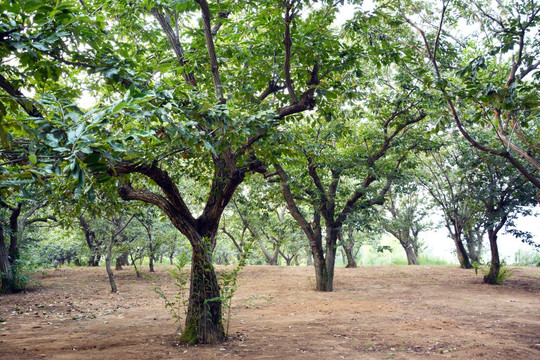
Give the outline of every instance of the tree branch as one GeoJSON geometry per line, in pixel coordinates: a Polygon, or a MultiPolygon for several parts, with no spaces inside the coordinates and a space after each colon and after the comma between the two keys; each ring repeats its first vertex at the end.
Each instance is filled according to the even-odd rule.
{"type": "Polygon", "coordinates": [[[27,98],[24,94],[18,90],[17,91],[1,73],[0,76],[0,87],[5,91],[13,98],[14,98],[28,115],[35,117],[43,118],[43,116],[39,110],[33,105],[32,101],[27,98]]]}
{"type": "Polygon", "coordinates": [[[291,190],[288,182],[289,178],[287,174],[283,168],[279,164],[275,163],[274,166],[281,179],[281,187],[282,193],[287,204],[287,208],[293,217],[298,223],[302,229],[306,233],[311,243],[315,239],[315,235],[314,231],[311,226],[306,220],[300,211],[295,202],[294,197],[291,190]]]}
{"type": "MultiPolygon", "coordinates": [[[[185,52],[181,44],[177,35],[174,31],[168,20],[164,15],[160,13],[158,9],[154,7],[151,9],[151,13],[156,19],[165,33],[180,65],[180,66],[184,67],[186,64],[184,57],[185,52]]],[[[197,86],[194,74],[192,72],[188,73],[183,69],[183,75],[186,83],[195,87],[197,86]]]]}
{"type": "Polygon", "coordinates": [[[286,9],[284,21],[285,25],[284,39],[283,42],[285,49],[284,73],[286,86],[292,103],[294,104],[298,102],[298,100],[295,94],[291,78],[290,69],[292,40],[290,30],[290,26],[293,19],[290,13],[292,5],[286,2],[286,9]]]}
{"type": "MultiPolygon", "coordinates": [[[[175,209],[176,214],[186,219],[187,222],[193,224],[195,220],[180,194],[179,189],[170,177],[167,172],[162,170],[157,165],[148,165],[144,164],[134,165],[129,162],[123,161],[118,164],[113,170],[118,174],[122,174],[139,173],[146,176],[155,182],[161,189],[170,203],[175,209]]],[[[163,204],[159,205],[156,203],[157,199],[151,196],[149,196],[150,203],[157,205],[163,210],[163,204]]],[[[140,196],[145,196],[150,194],[133,192],[131,193],[140,196]]],[[[128,194],[131,190],[127,187],[128,194]]]]}
{"type": "Polygon", "coordinates": [[[223,91],[219,73],[219,71],[216,53],[213,38],[211,26],[211,17],[209,8],[208,4],[206,0],[195,0],[200,6],[201,10],[206,43],[208,52],[210,59],[211,70],[216,93],[216,95],[220,103],[224,104],[226,100],[223,95],[223,91]]]}
{"type": "Polygon", "coordinates": [[[319,68],[318,64],[316,63],[313,68],[308,84],[308,88],[302,95],[301,100],[297,102],[281,108],[276,111],[280,120],[287,116],[305,111],[313,109],[315,105],[315,101],[314,96],[315,90],[320,81],[318,76],[319,68]]]}

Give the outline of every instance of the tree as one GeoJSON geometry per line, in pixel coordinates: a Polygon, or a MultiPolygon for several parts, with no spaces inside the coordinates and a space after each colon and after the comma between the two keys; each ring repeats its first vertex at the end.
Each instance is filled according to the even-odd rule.
{"type": "Polygon", "coordinates": [[[19,279],[19,269],[21,265],[20,247],[23,239],[25,229],[31,224],[56,220],[55,216],[44,214],[39,214],[37,211],[47,206],[48,202],[40,198],[43,194],[35,190],[24,190],[17,194],[19,196],[6,199],[0,199],[0,257],[1,293],[9,293],[24,290],[26,284],[19,279]]]}
{"type": "Polygon", "coordinates": [[[112,252],[113,246],[116,242],[118,237],[127,227],[133,219],[135,215],[132,215],[127,221],[123,215],[114,216],[110,219],[109,238],[109,242],[107,246],[107,252],[105,264],[108,277],[111,288],[112,293],[117,293],[117,288],[116,284],[114,280],[114,275],[111,266],[112,252]]]}
{"type": "Polygon", "coordinates": [[[521,176],[519,172],[508,166],[498,158],[491,158],[483,154],[474,158],[469,166],[477,170],[467,178],[472,189],[471,195],[482,207],[480,222],[488,235],[491,253],[490,271],[484,278],[484,282],[490,284],[498,284],[502,282],[499,276],[501,266],[497,241],[498,233],[504,228],[511,229],[517,216],[527,215],[531,213],[530,207],[535,205],[535,195],[534,186],[521,176]]]}
{"type": "MultiPolygon", "coordinates": [[[[470,151],[463,143],[448,141],[441,146],[438,152],[432,151],[428,159],[423,161],[425,174],[420,173],[417,177],[418,183],[431,195],[432,199],[442,212],[445,225],[456,248],[456,253],[461,267],[467,269],[473,268],[470,256],[463,242],[465,233],[470,229],[478,210],[477,204],[471,200],[471,190],[468,186],[467,179],[473,169],[466,167],[459,167],[460,161],[460,156],[470,151]]],[[[467,240],[473,241],[474,239],[469,237],[467,240]]],[[[469,248],[474,248],[473,243],[469,248]]]]}
{"type": "Polygon", "coordinates": [[[389,213],[390,217],[384,218],[381,222],[383,229],[393,235],[400,243],[406,253],[407,259],[409,265],[419,265],[418,256],[421,245],[419,241],[419,233],[428,229],[430,225],[424,221],[428,216],[428,207],[421,194],[414,187],[408,188],[405,186],[400,189],[395,187],[389,192],[388,199],[384,206],[385,210],[389,213]]]}
{"type": "Polygon", "coordinates": [[[342,244],[343,250],[345,254],[347,262],[346,268],[357,268],[356,257],[354,250],[355,241],[353,229],[349,228],[347,232],[347,237],[345,240],[343,237],[343,231],[340,231],[338,235],[338,239],[342,244]]]}
{"type": "Polygon", "coordinates": [[[96,236],[96,232],[91,228],[89,221],[85,217],[83,213],[78,216],[80,226],[84,234],[86,242],[90,251],[89,256],[88,266],[98,266],[101,258],[101,246],[103,243],[102,239],[96,236]]]}
{"type": "Polygon", "coordinates": [[[231,202],[232,207],[242,226],[240,242],[235,241],[231,234],[227,233],[239,251],[240,256],[244,256],[245,249],[248,243],[244,239],[244,235],[250,234],[252,240],[257,242],[268,265],[277,265],[280,245],[279,239],[274,238],[269,235],[270,226],[272,226],[269,206],[265,206],[259,199],[251,199],[252,196],[258,196],[252,191],[246,196],[238,192],[236,199],[231,202]],[[273,248],[273,254],[270,253],[267,248],[269,242],[273,248]],[[265,239],[268,240],[267,245],[265,245],[265,239]]]}
{"type": "Polygon", "coordinates": [[[145,230],[148,238],[147,247],[148,247],[149,265],[149,271],[154,273],[154,264],[156,252],[156,245],[153,239],[152,235],[152,231],[154,226],[152,213],[153,207],[148,207],[146,214],[137,216],[136,217],[140,224],[145,230]]]}
{"type": "Polygon", "coordinates": [[[277,159],[274,163],[275,175],[279,177],[282,193],[290,213],[305,233],[313,254],[316,279],[316,290],[321,291],[333,291],[333,279],[338,236],[344,224],[352,213],[382,204],[392,182],[410,150],[421,145],[409,143],[414,137],[413,125],[421,121],[426,115],[417,108],[417,102],[411,98],[413,91],[402,93],[388,93],[372,101],[379,106],[379,111],[366,107],[353,112],[341,111],[328,115],[339,118],[340,122],[313,121],[294,132],[297,137],[292,150],[301,155],[289,160],[286,169],[277,159]],[[312,217],[308,222],[306,212],[310,213],[312,217]],[[325,232],[323,247],[323,219],[325,232]]]}

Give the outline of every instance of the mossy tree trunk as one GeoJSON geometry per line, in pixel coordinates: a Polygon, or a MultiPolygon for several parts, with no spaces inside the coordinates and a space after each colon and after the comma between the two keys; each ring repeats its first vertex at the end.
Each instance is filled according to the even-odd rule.
{"type": "Polygon", "coordinates": [[[2,224],[0,224],[0,263],[1,285],[1,293],[8,294],[13,292],[13,280],[12,263],[10,262],[7,247],[5,246],[3,228],[2,224]]]}
{"type": "Polygon", "coordinates": [[[226,337],[222,323],[222,304],[217,276],[212,263],[212,248],[203,240],[199,246],[193,247],[191,271],[191,275],[190,294],[186,319],[185,327],[180,337],[180,341],[185,343],[192,344],[202,343],[207,344],[213,344],[223,341],[226,337]]]}
{"type": "Polygon", "coordinates": [[[10,211],[11,213],[9,217],[9,226],[7,227],[3,224],[0,218],[0,273],[2,282],[1,289],[4,294],[21,291],[21,289],[17,287],[15,278],[16,276],[16,271],[15,260],[19,259],[18,240],[20,237],[18,233],[18,220],[21,213],[22,203],[19,203],[15,206],[10,205],[1,200],[0,201],[0,206],[10,211]],[[9,237],[9,247],[5,242],[9,237]]]}

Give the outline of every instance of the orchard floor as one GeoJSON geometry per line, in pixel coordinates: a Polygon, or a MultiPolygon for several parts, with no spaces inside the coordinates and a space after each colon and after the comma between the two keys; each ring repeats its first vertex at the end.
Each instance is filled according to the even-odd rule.
{"type": "MultiPolygon", "coordinates": [[[[401,266],[361,267],[354,269],[336,268],[335,291],[331,293],[313,292],[313,269],[309,267],[282,267],[250,266],[241,271],[239,288],[234,298],[229,331],[231,336],[227,342],[214,346],[201,345],[188,347],[175,343],[174,323],[162,300],[152,289],[152,282],[147,278],[137,279],[132,268],[115,272],[119,293],[110,294],[105,268],[61,268],[36,277],[42,285],[31,288],[28,292],[0,297],[0,359],[222,359],[226,358],[255,359],[480,359],[540,359],[540,304],[540,268],[517,268],[503,286],[483,286],[481,275],[454,267],[401,266]]],[[[170,267],[158,267],[155,277],[171,300],[176,290],[169,276],[170,267]]]]}

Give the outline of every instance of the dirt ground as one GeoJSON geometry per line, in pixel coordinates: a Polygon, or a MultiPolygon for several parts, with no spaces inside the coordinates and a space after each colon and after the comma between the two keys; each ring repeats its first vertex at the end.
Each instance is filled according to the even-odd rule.
{"type": "MultiPolygon", "coordinates": [[[[250,266],[241,271],[239,287],[233,301],[228,341],[216,346],[185,346],[175,343],[174,322],[163,301],[152,289],[152,282],[147,278],[138,279],[131,268],[115,272],[119,293],[110,294],[105,268],[61,268],[36,277],[42,286],[35,286],[27,292],[0,297],[0,359],[215,359],[232,358],[255,359],[419,359],[428,358],[481,359],[540,359],[540,269],[519,267],[503,286],[482,285],[480,275],[453,267],[403,266],[364,267],[354,269],[336,268],[334,293],[318,293],[313,290],[313,269],[309,267],[284,267],[250,266]]],[[[158,267],[155,277],[171,300],[176,290],[169,275],[170,267],[158,267]]]]}

